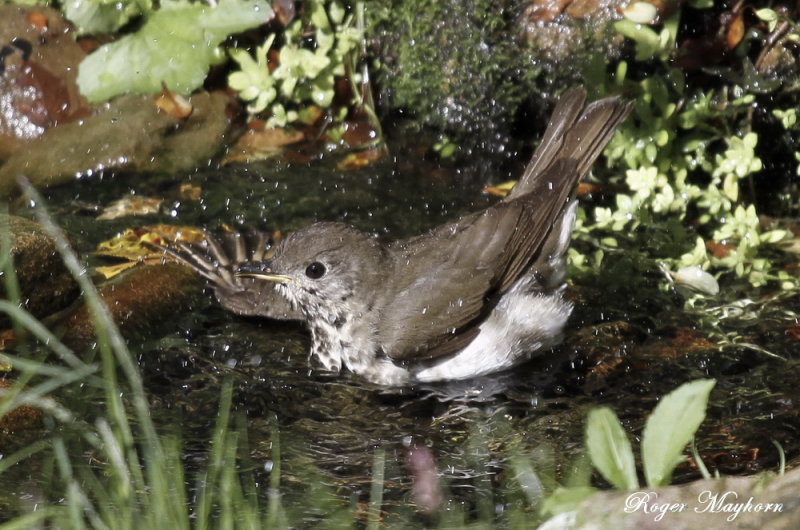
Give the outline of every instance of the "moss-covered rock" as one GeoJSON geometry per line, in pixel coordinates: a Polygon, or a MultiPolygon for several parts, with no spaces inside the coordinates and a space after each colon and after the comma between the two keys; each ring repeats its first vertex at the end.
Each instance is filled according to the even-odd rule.
{"type": "MultiPolygon", "coordinates": [[[[0,218],[0,226],[4,231],[7,226],[10,234],[10,252],[16,272],[20,299],[23,308],[39,319],[67,307],[78,295],[79,291],[77,284],[65,266],[52,240],[37,223],[20,217],[5,215],[0,218]]],[[[0,271],[0,298],[7,298],[6,285],[3,271],[0,271]]],[[[10,322],[6,314],[0,314],[0,328],[9,326],[10,322]]]]}
{"type": "MultiPolygon", "coordinates": [[[[160,329],[195,300],[201,290],[202,280],[188,268],[175,264],[157,265],[136,267],[99,287],[98,292],[100,297],[109,309],[112,319],[126,339],[134,340],[155,332],[160,329]]],[[[65,344],[76,350],[84,349],[96,341],[95,323],[90,309],[86,304],[80,304],[70,309],[57,324],[58,333],[65,344]]]]}
{"type": "Polygon", "coordinates": [[[379,105],[397,115],[411,118],[418,128],[430,128],[459,145],[464,156],[474,149],[488,153],[507,153],[513,128],[522,114],[534,114],[533,124],[544,121],[545,109],[539,103],[542,98],[548,99],[554,90],[580,82],[584,70],[598,52],[605,56],[622,41],[608,29],[615,16],[610,3],[594,5],[574,14],[562,12],[563,6],[544,19],[534,4],[517,0],[490,1],[486,0],[413,1],[372,3],[368,8],[380,63],[377,75],[379,105]]]}

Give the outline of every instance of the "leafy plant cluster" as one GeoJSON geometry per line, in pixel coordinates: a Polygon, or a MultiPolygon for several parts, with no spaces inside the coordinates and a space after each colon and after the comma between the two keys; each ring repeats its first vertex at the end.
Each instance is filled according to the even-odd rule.
{"type": "Polygon", "coordinates": [[[156,10],[147,2],[136,3],[129,9],[122,3],[120,17],[112,21],[103,16],[107,8],[87,0],[79,0],[76,4],[64,3],[65,7],[86,5],[97,8],[90,17],[81,12],[77,22],[80,28],[114,27],[127,21],[127,11],[144,15],[144,22],[139,30],[102,46],[86,57],[79,66],[77,82],[82,93],[92,102],[101,102],[126,93],[152,94],[160,92],[164,87],[178,93],[190,93],[202,85],[211,66],[223,62],[225,57],[219,46],[229,35],[255,27],[269,20],[272,15],[271,7],[264,0],[223,0],[215,7],[183,0],[162,2],[160,9],[156,10]]]}
{"type": "MultiPolygon", "coordinates": [[[[327,109],[333,101],[335,78],[346,76],[352,53],[356,51],[364,36],[362,25],[356,25],[354,14],[348,14],[344,6],[336,0],[310,0],[304,3],[304,16],[294,21],[281,33],[282,43],[279,48],[275,43],[276,34],[271,34],[256,50],[254,58],[246,50],[237,49],[231,50],[231,56],[241,68],[228,76],[229,86],[238,91],[240,98],[249,103],[248,110],[256,115],[268,108],[270,116],[267,125],[281,127],[293,122],[303,121],[303,113],[293,109],[309,103],[327,109]],[[274,69],[270,68],[269,53],[272,48],[280,59],[274,69]]],[[[355,72],[351,69],[349,73],[355,77],[355,72]]]]}
{"type": "Polygon", "coordinates": [[[187,0],[119,0],[72,0],[58,3],[65,17],[75,24],[79,34],[106,34],[121,32],[120,38],[101,46],[83,60],[79,68],[78,83],[81,92],[91,102],[98,103],[126,93],[158,94],[164,87],[174,92],[188,94],[202,86],[211,67],[231,59],[236,68],[228,77],[229,84],[248,105],[248,110],[253,114],[269,111],[269,126],[283,126],[287,123],[309,121],[317,116],[309,107],[329,108],[335,95],[335,80],[347,76],[354,85],[359,75],[355,70],[353,57],[364,37],[363,25],[345,4],[337,0],[310,0],[303,2],[301,14],[278,32],[269,34],[252,56],[246,49],[231,48],[227,53],[220,45],[230,36],[264,24],[275,16],[269,2],[262,0],[221,0],[217,3],[206,3],[187,0]],[[142,21],[133,32],[127,32],[134,20],[142,21]]]}
{"type": "MultiPolygon", "coordinates": [[[[668,271],[693,269],[702,277],[729,275],[746,280],[751,286],[761,286],[771,281],[785,289],[800,288],[798,278],[781,269],[769,256],[775,244],[790,237],[788,230],[763,227],[751,195],[747,198],[742,189],[749,189],[764,165],[758,154],[759,135],[752,131],[752,112],[759,90],[771,85],[763,78],[761,83],[754,82],[759,75],[746,55],[740,58],[742,75],[725,74],[736,82],[716,88],[699,87],[688,82],[683,70],[673,64],[678,50],[676,44],[680,11],[662,23],[660,30],[628,20],[617,22],[617,31],[635,41],[636,60],[648,64],[634,80],[629,71],[642,64],[620,63],[610,84],[615,90],[635,94],[636,102],[631,118],[623,125],[606,150],[609,164],[625,172],[611,182],[625,190],[615,195],[614,204],[598,206],[580,216],[579,237],[599,241],[599,248],[592,256],[571,250],[572,263],[580,270],[596,268],[629,237],[638,237],[650,259],[660,263],[668,271]]],[[[587,75],[587,84],[606,91],[605,65],[597,63],[587,75]]],[[[795,109],[775,110],[774,116],[787,128],[796,127],[795,109]]],[[[757,15],[768,21],[774,12],[762,10],[757,15]]],[[[716,292],[700,286],[708,295],[716,292]]]]}
{"type": "MultiPolygon", "coordinates": [[[[641,443],[643,469],[648,488],[653,488],[670,485],[673,470],[683,461],[683,450],[692,438],[705,417],[709,395],[715,384],[715,380],[697,380],[684,384],[662,398],[646,422],[641,443]]],[[[587,450],[593,465],[607,481],[619,490],[634,490],[640,487],[633,453],[629,439],[615,413],[608,406],[592,409],[587,418],[585,441],[587,450]]],[[[581,486],[559,487],[542,505],[543,513],[556,514],[575,508],[578,503],[596,490],[586,485],[581,486]]],[[[699,467],[704,470],[702,462],[697,458],[699,467]]]]}

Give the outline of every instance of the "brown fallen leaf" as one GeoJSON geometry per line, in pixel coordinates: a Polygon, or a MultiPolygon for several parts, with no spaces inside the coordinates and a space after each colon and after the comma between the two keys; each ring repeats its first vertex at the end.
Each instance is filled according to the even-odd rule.
{"type": "Polygon", "coordinates": [[[566,7],[570,4],[572,0],[534,0],[525,10],[523,16],[533,23],[541,22],[545,23],[553,21],[559,15],[563,12],[566,7]]]}
{"type": "Polygon", "coordinates": [[[726,257],[730,252],[736,248],[734,245],[723,243],[719,243],[712,240],[706,240],[706,249],[716,258],[720,259],[726,257]]]}
{"type": "Polygon", "coordinates": [[[188,200],[195,201],[200,200],[202,193],[202,187],[189,183],[182,183],[179,188],[179,197],[184,200],[188,200]]]}
{"type": "MultiPolygon", "coordinates": [[[[0,334],[0,351],[4,351],[12,348],[18,342],[14,330],[10,329],[8,330],[3,330],[0,334]]],[[[5,356],[0,354],[0,372],[10,372],[13,368],[11,361],[5,356]]]]}
{"type": "Polygon", "coordinates": [[[364,148],[380,141],[380,136],[378,131],[368,121],[348,121],[343,124],[344,131],[342,135],[342,140],[351,148],[364,148]]]}
{"type": "Polygon", "coordinates": [[[507,196],[516,184],[517,182],[516,180],[504,182],[495,186],[490,186],[482,188],[482,192],[499,197],[503,197],[507,196]]]}
{"type": "Polygon", "coordinates": [[[164,199],[157,198],[145,197],[137,195],[129,195],[127,197],[114,201],[103,209],[102,213],[97,218],[97,220],[113,220],[121,217],[133,215],[146,215],[153,214],[158,212],[164,199]]]}
{"type": "Polygon", "coordinates": [[[732,50],[741,42],[744,37],[746,29],[744,21],[744,11],[740,10],[739,12],[735,13],[728,26],[726,33],[726,45],[728,50],[732,50]]]}
{"type": "Polygon", "coordinates": [[[285,146],[297,143],[305,139],[304,133],[300,131],[287,129],[266,129],[260,130],[250,129],[243,135],[239,139],[235,145],[231,147],[222,163],[227,164],[235,162],[250,162],[268,159],[282,153],[285,146]]]}
{"type": "Polygon", "coordinates": [[[28,13],[26,17],[26,21],[32,26],[38,30],[43,32],[47,30],[48,26],[48,21],[47,17],[43,12],[39,11],[33,11],[28,13]]]}
{"type": "MultiPolygon", "coordinates": [[[[42,412],[37,408],[27,405],[22,405],[9,411],[0,417],[0,431],[7,433],[35,428],[40,425],[42,417],[42,412]]],[[[4,395],[6,390],[11,388],[15,384],[13,380],[5,379],[0,379],[0,398],[4,395]]]]}
{"type": "Polygon", "coordinates": [[[166,85],[162,84],[163,87],[162,92],[155,96],[154,103],[159,109],[176,118],[187,118],[193,112],[193,107],[190,101],[186,98],[169,90],[166,85]]]}
{"type": "Polygon", "coordinates": [[[205,237],[205,232],[196,227],[167,225],[153,225],[143,227],[131,228],[124,231],[111,239],[100,243],[94,253],[96,255],[126,260],[122,263],[97,267],[96,272],[107,279],[111,278],[139,264],[160,263],[165,258],[164,254],[154,251],[144,243],[163,245],[168,241],[191,243],[202,241],[205,237]]]}
{"type": "Polygon", "coordinates": [[[152,260],[144,258],[140,261],[127,261],[113,265],[101,266],[95,267],[95,273],[105,280],[113,278],[126,271],[140,264],[157,264],[154,259],[152,260]]]}
{"type": "Polygon", "coordinates": [[[381,147],[375,147],[360,151],[350,153],[337,163],[337,169],[344,170],[350,170],[364,167],[382,158],[386,151],[381,147]]]}
{"type": "Polygon", "coordinates": [[[800,341],[800,324],[794,323],[786,328],[785,331],[786,335],[790,337],[793,341],[800,341]]]}
{"type": "Polygon", "coordinates": [[[285,27],[296,17],[296,9],[295,2],[291,0],[273,0],[272,7],[281,25],[285,27]]]}

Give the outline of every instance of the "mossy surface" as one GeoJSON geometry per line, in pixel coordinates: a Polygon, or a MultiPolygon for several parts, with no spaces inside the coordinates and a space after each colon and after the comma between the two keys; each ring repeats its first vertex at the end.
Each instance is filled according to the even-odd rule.
{"type": "Polygon", "coordinates": [[[551,22],[541,24],[530,21],[524,3],[518,0],[495,2],[481,0],[428,2],[384,2],[371,4],[366,12],[370,20],[369,33],[378,57],[376,75],[379,104],[383,111],[402,118],[406,126],[415,131],[429,129],[457,147],[462,158],[475,152],[501,157],[514,149],[512,138],[526,137],[543,129],[549,105],[542,102],[553,99],[554,92],[581,82],[582,72],[597,54],[613,53],[615,40],[608,30],[607,17],[581,20],[564,15],[551,22]]]}

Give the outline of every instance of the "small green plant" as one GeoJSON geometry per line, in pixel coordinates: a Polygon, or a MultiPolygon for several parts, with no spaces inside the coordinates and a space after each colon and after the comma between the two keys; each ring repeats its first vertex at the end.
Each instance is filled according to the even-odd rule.
{"type": "Polygon", "coordinates": [[[458,149],[458,145],[454,143],[449,137],[442,135],[436,143],[434,144],[433,149],[442,159],[452,159],[457,151],[458,149]]]}
{"type": "Polygon", "coordinates": [[[629,191],[616,194],[614,206],[597,206],[593,212],[594,221],[579,226],[582,233],[644,231],[671,218],[697,222],[703,235],[692,236],[687,232],[683,240],[662,249],[652,248],[654,259],[668,264],[671,269],[693,266],[733,273],[757,287],[771,280],[779,281],[786,288],[796,287],[796,281],[780,271],[772,269],[766,259],[759,256],[763,249],[788,237],[789,233],[783,229],[763,230],[753,205],[743,204],[739,183],[760,170],[763,164],[755,152],[758,137],[751,132],[738,137],[710,125],[733,114],[745,112],[754,99],[744,94],[728,102],[709,93],[698,93],[686,98],[680,85],[669,85],[660,78],[652,77],[638,83],[641,93],[634,111],[634,120],[624,125],[609,145],[607,155],[610,163],[627,168],[621,181],[629,191]],[[706,239],[726,247],[725,256],[718,257],[707,251],[706,239]],[[725,145],[722,151],[710,157],[711,145],[725,145]],[[699,184],[696,175],[706,174],[707,183],[699,184]],[[685,251],[671,255],[658,252],[674,251],[682,246],[685,251]]]}
{"type": "Polygon", "coordinates": [[[121,0],[117,2],[110,2],[102,0],[72,0],[60,3],[64,16],[75,24],[79,34],[101,34],[115,32],[132,19],[138,16],[150,14],[154,8],[152,0],[121,0]]]}
{"type": "MultiPolygon", "coordinates": [[[[594,246],[592,253],[569,250],[572,263],[577,272],[595,270],[617,249],[633,247],[641,259],[650,262],[649,270],[665,270],[670,284],[692,268],[702,274],[745,280],[753,288],[771,283],[783,289],[800,290],[800,279],[784,271],[776,259],[775,245],[792,235],[781,226],[765,228],[753,203],[753,179],[763,170],[758,136],[752,129],[752,117],[757,95],[768,89],[768,80],[751,81],[759,76],[746,56],[741,59],[741,75],[726,74],[731,83],[712,90],[687,84],[685,73],[672,63],[677,51],[678,11],[657,28],[627,20],[617,22],[615,29],[636,43],[636,63],[620,62],[612,79],[607,77],[604,64],[593,64],[586,73],[587,84],[605,90],[635,94],[636,102],[632,117],[619,129],[606,150],[608,164],[619,172],[610,181],[622,190],[615,194],[613,204],[602,204],[579,214],[577,238],[594,246]],[[644,73],[635,70],[641,62],[650,65],[644,73]]],[[[774,114],[787,130],[796,127],[796,113],[791,108],[774,114]]],[[[705,297],[718,291],[707,278],[702,278],[705,289],[699,289],[705,297]]],[[[773,13],[765,12],[757,15],[774,27],[773,13]]],[[[693,7],[706,8],[705,2],[693,2],[693,7]]]]}
{"type": "Polygon", "coordinates": [[[231,50],[231,56],[241,69],[231,73],[228,79],[230,87],[238,91],[241,99],[248,102],[248,111],[254,115],[269,109],[268,127],[282,127],[289,123],[301,121],[302,115],[298,110],[304,105],[312,104],[327,109],[333,101],[335,79],[346,75],[357,76],[356,72],[346,70],[350,55],[356,51],[363,38],[363,29],[337,0],[312,0],[304,3],[304,12],[302,17],[292,22],[282,33],[280,47],[276,47],[277,65],[270,71],[268,55],[276,40],[276,35],[272,34],[257,49],[254,58],[245,50],[231,50]]]}
{"type": "MultiPolygon", "coordinates": [[[[715,384],[715,380],[697,380],[685,384],[663,397],[647,420],[642,437],[641,449],[644,475],[649,488],[669,485],[674,468],[683,461],[683,451],[704,419],[709,395],[715,384]]],[[[617,489],[632,490],[639,487],[634,455],[628,437],[614,412],[606,406],[590,411],[587,421],[585,438],[588,453],[594,466],[607,481],[617,489]]],[[[559,488],[543,503],[542,511],[548,514],[555,514],[570,510],[596,490],[587,486],[568,488],[559,488]]]]}
{"type": "MultiPolygon", "coordinates": [[[[67,266],[81,285],[87,305],[92,313],[98,336],[99,363],[87,363],[79,358],[38,322],[12,302],[0,299],[0,310],[10,315],[18,327],[45,345],[36,359],[8,356],[20,375],[11,389],[0,391],[0,416],[19,406],[30,405],[43,411],[46,437],[1,459],[0,475],[40,452],[55,470],[45,487],[55,488],[60,502],[39,504],[38,508],[5,523],[4,528],[29,528],[47,526],[66,528],[208,528],[216,516],[224,528],[239,525],[255,528],[280,519],[281,507],[278,498],[264,513],[243,490],[240,474],[237,470],[237,434],[229,429],[232,384],[224,385],[208,468],[199,476],[196,501],[191,505],[187,498],[181,444],[175,434],[159,434],[152,418],[139,370],[104,305],[78,259],[42,207],[38,205],[37,213],[40,223],[53,239],[67,266]],[[105,408],[92,423],[48,396],[64,386],[81,384],[85,392],[102,392],[105,396],[105,408]],[[94,466],[74,460],[74,454],[91,455],[99,462],[94,466]],[[45,362],[52,353],[59,360],[45,362]],[[190,507],[194,508],[194,518],[190,518],[190,507]]],[[[41,197],[26,183],[23,190],[31,202],[41,206],[41,197]]],[[[0,262],[5,279],[13,277],[11,261],[4,257],[0,262]]],[[[7,237],[2,238],[2,249],[8,249],[7,237]]]]}
{"type": "Polygon", "coordinates": [[[657,32],[646,24],[626,18],[615,23],[614,27],[617,32],[633,40],[636,44],[636,51],[635,60],[640,61],[648,60],[653,57],[657,57],[662,60],[668,60],[676,42],[680,11],[676,10],[663,25],[661,30],[657,32]]]}
{"type": "Polygon", "coordinates": [[[160,92],[164,86],[175,92],[187,94],[202,86],[211,65],[221,63],[225,58],[218,45],[230,35],[255,27],[269,20],[274,15],[269,4],[260,0],[223,0],[216,7],[180,0],[163,3],[159,10],[142,9],[144,23],[138,31],[102,46],[84,58],[79,67],[77,82],[82,94],[91,102],[101,102],[122,94],[132,93],[151,94],[160,92]]]}

